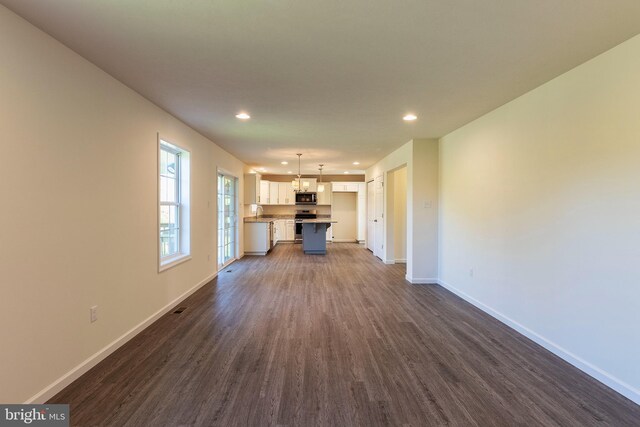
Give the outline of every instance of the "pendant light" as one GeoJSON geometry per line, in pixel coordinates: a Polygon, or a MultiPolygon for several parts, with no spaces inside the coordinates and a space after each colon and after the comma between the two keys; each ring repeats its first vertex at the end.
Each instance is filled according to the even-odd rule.
{"type": "Polygon", "coordinates": [[[323,183],[322,182],[322,176],[323,164],[319,164],[320,177],[319,182],[317,186],[317,192],[321,193],[324,192],[325,188],[323,183]]]}
{"type": "Polygon", "coordinates": [[[296,191],[300,191],[301,166],[301,157],[302,155],[303,154],[300,153],[296,154],[298,157],[298,167],[297,182],[296,179],[292,180],[292,186],[295,192],[296,191]]]}

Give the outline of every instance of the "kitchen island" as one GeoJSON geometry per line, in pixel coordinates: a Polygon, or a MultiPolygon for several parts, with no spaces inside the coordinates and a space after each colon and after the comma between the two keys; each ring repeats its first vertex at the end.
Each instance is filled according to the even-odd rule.
{"type": "Polygon", "coordinates": [[[326,255],[326,239],[327,229],[333,224],[338,222],[330,218],[320,218],[306,219],[296,219],[296,223],[302,224],[302,246],[305,254],[315,254],[326,255]]]}
{"type": "Polygon", "coordinates": [[[301,243],[303,251],[308,254],[326,254],[327,240],[331,239],[327,230],[336,220],[331,219],[329,215],[318,217],[313,212],[313,217],[307,218],[295,217],[291,215],[272,215],[252,216],[244,218],[244,251],[246,255],[267,255],[278,241],[301,243]]]}

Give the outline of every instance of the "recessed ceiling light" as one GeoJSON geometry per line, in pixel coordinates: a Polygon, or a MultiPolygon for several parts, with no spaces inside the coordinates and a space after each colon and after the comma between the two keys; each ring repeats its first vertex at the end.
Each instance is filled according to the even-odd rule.
{"type": "Polygon", "coordinates": [[[267,170],[263,167],[263,168],[258,169],[263,172],[267,170]]]}
{"type": "Polygon", "coordinates": [[[352,165],[358,165],[361,163],[357,161],[356,161],[352,163],[354,164],[352,165]]]}
{"type": "Polygon", "coordinates": [[[242,120],[247,120],[251,118],[250,115],[244,112],[237,113],[235,117],[242,120]]]}
{"type": "Polygon", "coordinates": [[[288,162],[286,161],[282,161],[281,164],[284,165],[288,165],[288,162]]]}
{"type": "Polygon", "coordinates": [[[408,114],[403,117],[404,122],[405,121],[415,121],[417,118],[417,116],[413,114],[408,114]]]}
{"type": "Polygon", "coordinates": [[[287,174],[292,174],[292,171],[288,171],[287,174]]]}
{"type": "Polygon", "coordinates": [[[349,171],[345,171],[344,174],[349,174],[350,172],[349,171]]]}

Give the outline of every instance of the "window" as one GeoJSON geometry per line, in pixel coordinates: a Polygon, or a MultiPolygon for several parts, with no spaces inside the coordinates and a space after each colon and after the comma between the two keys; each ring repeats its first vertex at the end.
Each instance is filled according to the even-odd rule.
{"type": "Polygon", "coordinates": [[[165,141],[160,140],[159,147],[159,257],[160,271],[171,267],[183,261],[189,259],[190,249],[189,245],[190,241],[189,227],[190,223],[189,202],[189,152],[165,141]]]}

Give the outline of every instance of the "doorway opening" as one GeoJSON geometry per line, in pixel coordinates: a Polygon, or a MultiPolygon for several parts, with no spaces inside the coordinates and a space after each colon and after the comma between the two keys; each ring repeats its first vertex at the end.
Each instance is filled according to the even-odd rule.
{"type": "Polygon", "coordinates": [[[358,242],[358,223],[357,212],[358,192],[334,192],[332,198],[332,217],[338,222],[332,225],[333,231],[333,242],[358,242]]]}
{"type": "Polygon", "coordinates": [[[404,165],[387,173],[387,212],[386,224],[387,248],[385,254],[385,259],[387,263],[402,263],[406,264],[407,256],[407,167],[404,165]]]}
{"type": "Polygon", "coordinates": [[[219,172],[217,178],[217,229],[218,243],[217,248],[218,262],[218,272],[237,259],[238,233],[237,218],[238,214],[237,179],[236,177],[219,172]]]}

